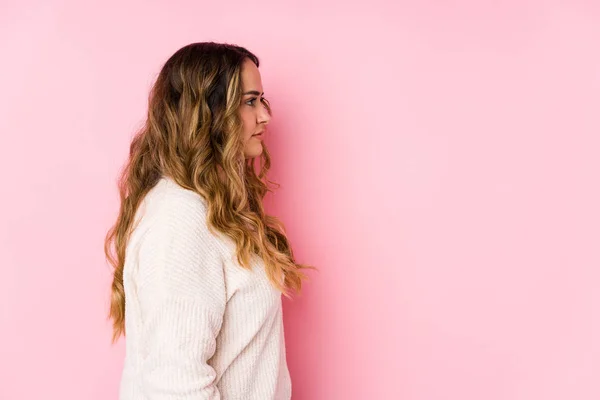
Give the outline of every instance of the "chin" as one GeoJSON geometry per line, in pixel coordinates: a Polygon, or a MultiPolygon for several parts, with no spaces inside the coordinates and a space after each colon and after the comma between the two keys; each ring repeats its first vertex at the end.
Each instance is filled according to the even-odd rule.
{"type": "Polygon", "coordinates": [[[252,148],[246,149],[245,153],[245,157],[248,158],[253,158],[258,157],[262,154],[263,150],[262,145],[261,143],[260,145],[255,147],[253,146],[252,148]]]}

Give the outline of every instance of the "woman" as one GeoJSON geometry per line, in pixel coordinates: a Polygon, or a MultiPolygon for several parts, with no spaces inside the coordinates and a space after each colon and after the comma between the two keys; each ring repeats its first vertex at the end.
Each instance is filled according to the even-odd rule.
{"type": "Polygon", "coordinates": [[[106,237],[105,252],[114,269],[110,315],[114,328],[113,342],[126,333],[126,354],[120,389],[120,400],[197,399],[291,399],[291,382],[287,367],[282,319],[281,294],[289,296],[289,290],[299,291],[305,275],[300,270],[313,267],[297,264],[283,228],[276,218],[266,215],[261,201],[269,189],[265,182],[271,159],[262,140],[272,114],[268,101],[264,98],[258,58],[244,47],[208,42],[190,44],[180,49],[165,63],[150,93],[147,122],[131,143],[130,157],[119,182],[121,201],[119,217],[106,237]]]}

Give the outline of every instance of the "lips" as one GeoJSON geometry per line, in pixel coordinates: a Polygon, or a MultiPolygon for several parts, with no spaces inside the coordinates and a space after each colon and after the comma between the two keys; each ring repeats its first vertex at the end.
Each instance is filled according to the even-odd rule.
{"type": "Polygon", "coordinates": [[[265,132],[263,131],[262,131],[258,133],[251,136],[260,136],[265,132]]]}

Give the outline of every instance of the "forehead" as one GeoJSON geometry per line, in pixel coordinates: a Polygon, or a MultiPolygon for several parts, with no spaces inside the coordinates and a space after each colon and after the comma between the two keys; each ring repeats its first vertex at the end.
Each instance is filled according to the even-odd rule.
{"type": "Polygon", "coordinates": [[[243,61],[241,73],[242,84],[244,91],[255,90],[262,92],[262,83],[260,73],[258,69],[254,63],[251,60],[247,59],[243,61]]]}

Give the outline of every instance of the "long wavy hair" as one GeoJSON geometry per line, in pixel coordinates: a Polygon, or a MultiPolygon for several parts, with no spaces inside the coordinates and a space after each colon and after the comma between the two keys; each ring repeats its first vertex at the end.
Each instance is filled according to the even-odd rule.
{"type": "MultiPolygon", "coordinates": [[[[250,258],[254,253],[264,260],[270,282],[288,298],[290,289],[300,292],[303,279],[308,277],[300,270],[314,267],[296,263],[282,223],[276,218],[265,213],[262,201],[267,192],[273,192],[271,185],[279,186],[265,178],[272,162],[265,144],[257,166],[254,158],[245,159],[243,151],[242,122],[239,112],[242,96],[241,68],[244,60],[249,59],[258,67],[259,59],[245,48],[233,45],[210,42],[200,42],[184,46],[172,55],[163,66],[150,92],[147,117],[144,125],[132,139],[128,161],[119,175],[120,210],[116,221],[106,235],[104,250],[108,261],[114,269],[109,317],[113,323],[113,343],[125,332],[125,300],[123,273],[127,242],[133,229],[134,218],[138,207],[146,194],[163,176],[170,177],[181,186],[197,193],[206,200],[208,226],[230,237],[236,244],[237,259],[242,267],[250,269],[250,258]]],[[[272,112],[269,103],[265,101],[268,112],[272,112]]]]}

